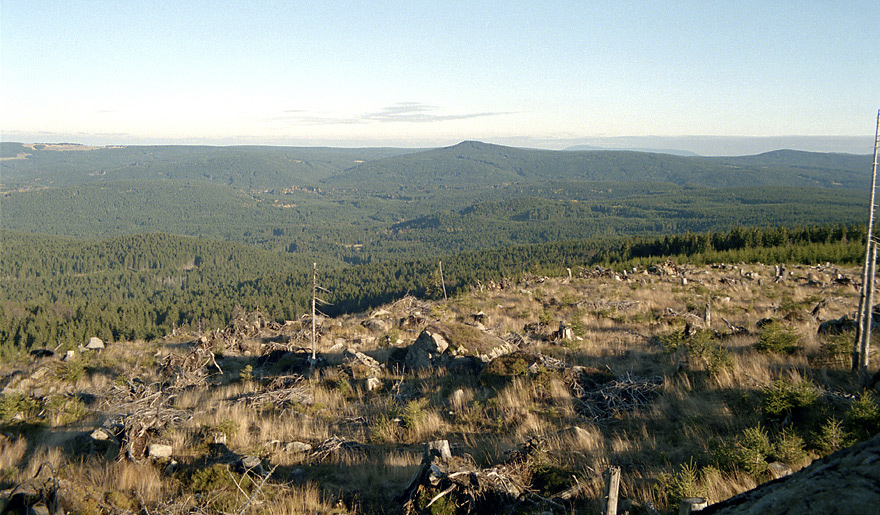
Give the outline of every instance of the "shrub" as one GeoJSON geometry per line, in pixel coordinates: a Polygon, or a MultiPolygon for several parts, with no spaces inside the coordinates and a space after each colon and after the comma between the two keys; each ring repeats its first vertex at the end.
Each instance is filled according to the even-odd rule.
{"type": "Polygon", "coordinates": [[[676,472],[661,474],[657,479],[656,489],[660,497],[665,500],[668,505],[678,505],[681,499],[688,497],[705,496],[698,483],[699,471],[697,466],[692,460],[686,464],[682,464],[676,472]]]}
{"type": "Polygon", "coordinates": [[[240,371],[239,376],[239,381],[247,383],[252,382],[254,378],[252,365],[248,364],[240,371]]]}
{"type": "Polygon", "coordinates": [[[188,485],[192,490],[202,492],[211,492],[219,490],[231,490],[236,488],[236,484],[233,480],[233,476],[227,465],[218,463],[208,467],[200,468],[192,471],[188,485]]]}
{"type": "Polygon", "coordinates": [[[493,359],[484,370],[481,376],[482,381],[492,384],[499,384],[501,379],[508,379],[518,376],[523,376],[528,374],[530,365],[534,359],[532,355],[522,352],[516,352],[493,359]]]}
{"type": "Polygon", "coordinates": [[[64,425],[69,424],[81,419],[87,415],[88,411],[83,402],[79,397],[68,398],[61,395],[52,395],[45,404],[44,410],[46,414],[51,420],[51,425],[64,425]]]}
{"type": "Polygon", "coordinates": [[[237,433],[239,428],[239,423],[232,419],[225,419],[213,429],[222,433],[223,433],[226,438],[227,442],[231,442],[237,433]]]}
{"type": "Polygon", "coordinates": [[[370,427],[369,437],[371,442],[375,444],[390,443],[396,443],[400,438],[400,430],[398,424],[390,417],[386,415],[382,415],[370,427]]]}
{"type": "Polygon", "coordinates": [[[819,390],[812,382],[805,380],[798,382],[782,379],[777,379],[770,385],[763,388],[762,395],[762,409],[766,415],[777,416],[783,416],[798,408],[807,408],[813,405],[819,397],[819,390]]]}
{"type": "Polygon", "coordinates": [[[353,389],[350,383],[346,377],[341,377],[334,383],[333,387],[338,393],[344,397],[347,397],[353,393],[353,389]]]}
{"type": "Polygon", "coordinates": [[[844,416],[844,424],[849,434],[857,441],[864,440],[872,436],[880,431],[880,409],[873,394],[866,391],[855,401],[850,406],[844,416]]]}
{"type": "Polygon", "coordinates": [[[814,436],[814,443],[815,447],[824,453],[832,453],[848,445],[851,441],[851,437],[844,428],[842,421],[834,418],[829,418],[819,429],[818,433],[814,436]]]}
{"type": "Polygon", "coordinates": [[[853,329],[835,334],[830,334],[823,337],[820,342],[820,347],[819,356],[828,362],[839,364],[845,366],[850,362],[855,332],[853,329]]]}
{"type": "Polygon", "coordinates": [[[712,375],[716,375],[724,370],[731,370],[735,362],[727,349],[721,346],[715,333],[709,330],[703,330],[689,336],[684,331],[674,332],[660,338],[660,342],[663,348],[663,352],[668,355],[675,355],[684,354],[689,365],[693,368],[701,368],[707,371],[712,375]]]}
{"type": "Polygon", "coordinates": [[[714,448],[713,457],[720,468],[728,470],[739,469],[751,475],[757,475],[763,473],[768,467],[767,458],[773,455],[774,449],[766,432],[762,427],[758,426],[745,429],[739,437],[729,442],[722,442],[714,448]]]}
{"type": "Polygon", "coordinates": [[[571,479],[576,473],[572,470],[548,464],[541,464],[531,468],[532,477],[531,488],[538,491],[541,495],[549,497],[562,491],[568,489],[571,485],[571,479]]]}
{"type": "Polygon", "coordinates": [[[759,340],[755,345],[756,350],[770,353],[790,355],[800,350],[799,341],[800,337],[798,334],[777,321],[772,321],[761,326],[759,336],[759,340]]]}
{"type": "Polygon", "coordinates": [[[756,475],[765,471],[767,467],[767,458],[773,455],[774,450],[769,438],[765,430],[759,426],[744,429],[740,441],[741,451],[739,455],[739,466],[746,472],[750,474],[756,475]]]}
{"type": "Polygon", "coordinates": [[[61,369],[60,375],[62,379],[71,383],[75,383],[81,379],[85,375],[86,369],[86,365],[82,359],[77,359],[65,363],[61,369]]]}
{"type": "Polygon", "coordinates": [[[407,402],[402,411],[401,416],[403,427],[410,429],[415,427],[422,422],[423,422],[427,415],[428,399],[424,398],[419,398],[407,402]]]}
{"type": "Polygon", "coordinates": [[[443,496],[439,498],[431,504],[431,501],[435,494],[432,490],[422,488],[418,493],[414,503],[417,513],[422,513],[430,515],[455,515],[458,511],[459,501],[454,493],[443,496]]]}
{"type": "Polygon", "coordinates": [[[806,459],[807,455],[803,438],[790,428],[786,428],[779,434],[774,446],[774,455],[777,460],[790,464],[798,464],[802,462],[806,459]]]}
{"type": "Polygon", "coordinates": [[[0,422],[10,422],[15,416],[20,414],[26,420],[36,414],[40,407],[38,402],[34,399],[21,392],[3,395],[0,399],[0,422]]]}

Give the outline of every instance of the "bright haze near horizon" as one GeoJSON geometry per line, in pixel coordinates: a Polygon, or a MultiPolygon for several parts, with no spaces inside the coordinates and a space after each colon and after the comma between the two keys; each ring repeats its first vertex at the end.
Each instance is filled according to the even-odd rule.
{"type": "Polygon", "coordinates": [[[580,145],[608,148],[676,149],[708,155],[756,153],[781,148],[830,152],[871,153],[880,94],[880,1],[826,2],[676,2],[635,1],[595,2],[305,2],[105,1],[36,3],[22,0],[3,0],[0,13],[2,72],[0,127],[4,141],[110,144],[164,144],[435,147],[472,139],[513,146],[559,149],[580,145]]]}

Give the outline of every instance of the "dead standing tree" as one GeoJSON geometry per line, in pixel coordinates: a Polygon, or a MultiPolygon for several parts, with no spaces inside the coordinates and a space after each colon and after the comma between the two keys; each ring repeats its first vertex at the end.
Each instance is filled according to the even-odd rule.
{"type": "Polygon", "coordinates": [[[874,155],[872,171],[872,180],[869,211],[869,219],[867,228],[865,262],[863,267],[862,286],[860,297],[856,341],[855,339],[852,356],[852,372],[863,379],[867,379],[867,370],[869,363],[871,327],[873,312],[873,291],[876,268],[876,243],[873,239],[873,232],[875,201],[877,165],[878,159],[878,144],[880,144],[880,111],[878,111],[875,135],[874,155]]]}
{"type": "Polygon", "coordinates": [[[317,297],[318,290],[329,293],[327,290],[317,285],[317,264],[313,262],[313,281],[311,311],[311,351],[310,364],[311,368],[314,368],[317,362],[316,351],[316,328],[317,314],[325,315],[316,309],[316,305],[319,301],[323,305],[327,305],[329,303],[317,297]]]}

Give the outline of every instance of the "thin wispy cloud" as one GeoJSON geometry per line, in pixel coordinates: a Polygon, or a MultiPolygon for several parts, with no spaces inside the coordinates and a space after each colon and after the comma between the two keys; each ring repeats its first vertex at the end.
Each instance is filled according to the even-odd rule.
{"type": "Polygon", "coordinates": [[[416,102],[401,102],[390,106],[385,107],[378,111],[365,113],[350,117],[340,117],[324,116],[317,114],[310,114],[305,111],[293,110],[284,111],[284,115],[272,119],[305,125],[346,125],[378,122],[383,123],[389,122],[424,123],[430,123],[511,114],[507,112],[487,112],[443,114],[437,106],[416,102]]]}
{"type": "Polygon", "coordinates": [[[380,112],[363,114],[362,118],[367,121],[394,122],[405,122],[426,123],[474,118],[510,114],[505,112],[484,112],[457,114],[434,114],[439,109],[435,106],[414,102],[403,102],[383,108],[380,112]]]}

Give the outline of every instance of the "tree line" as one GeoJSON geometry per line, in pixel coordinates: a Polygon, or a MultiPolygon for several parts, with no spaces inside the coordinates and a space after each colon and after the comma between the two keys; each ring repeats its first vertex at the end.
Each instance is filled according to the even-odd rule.
{"type": "MultiPolygon", "coordinates": [[[[38,347],[72,348],[92,335],[111,341],[159,338],[176,328],[201,329],[224,327],[235,307],[261,311],[280,321],[294,319],[309,311],[311,288],[311,261],[315,257],[263,251],[239,244],[155,233],[89,241],[2,231],[4,250],[0,270],[0,356],[10,356],[38,347]]],[[[843,264],[859,263],[864,248],[865,226],[827,225],[791,228],[736,227],[728,231],[680,234],[660,237],[589,239],[504,247],[490,251],[457,253],[439,257],[391,260],[350,266],[335,264],[320,267],[319,283],[330,291],[324,311],[330,315],[366,310],[409,294],[423,297],[438,296],[436,281],[437,260],[443,259],[447,291],[453,295],[483,282],[530,273],[561,274],[568,268],[604,266],[622,268],[668,259],[694,263],[725,262],[811,263],[830,261],[843,264]]]]}

